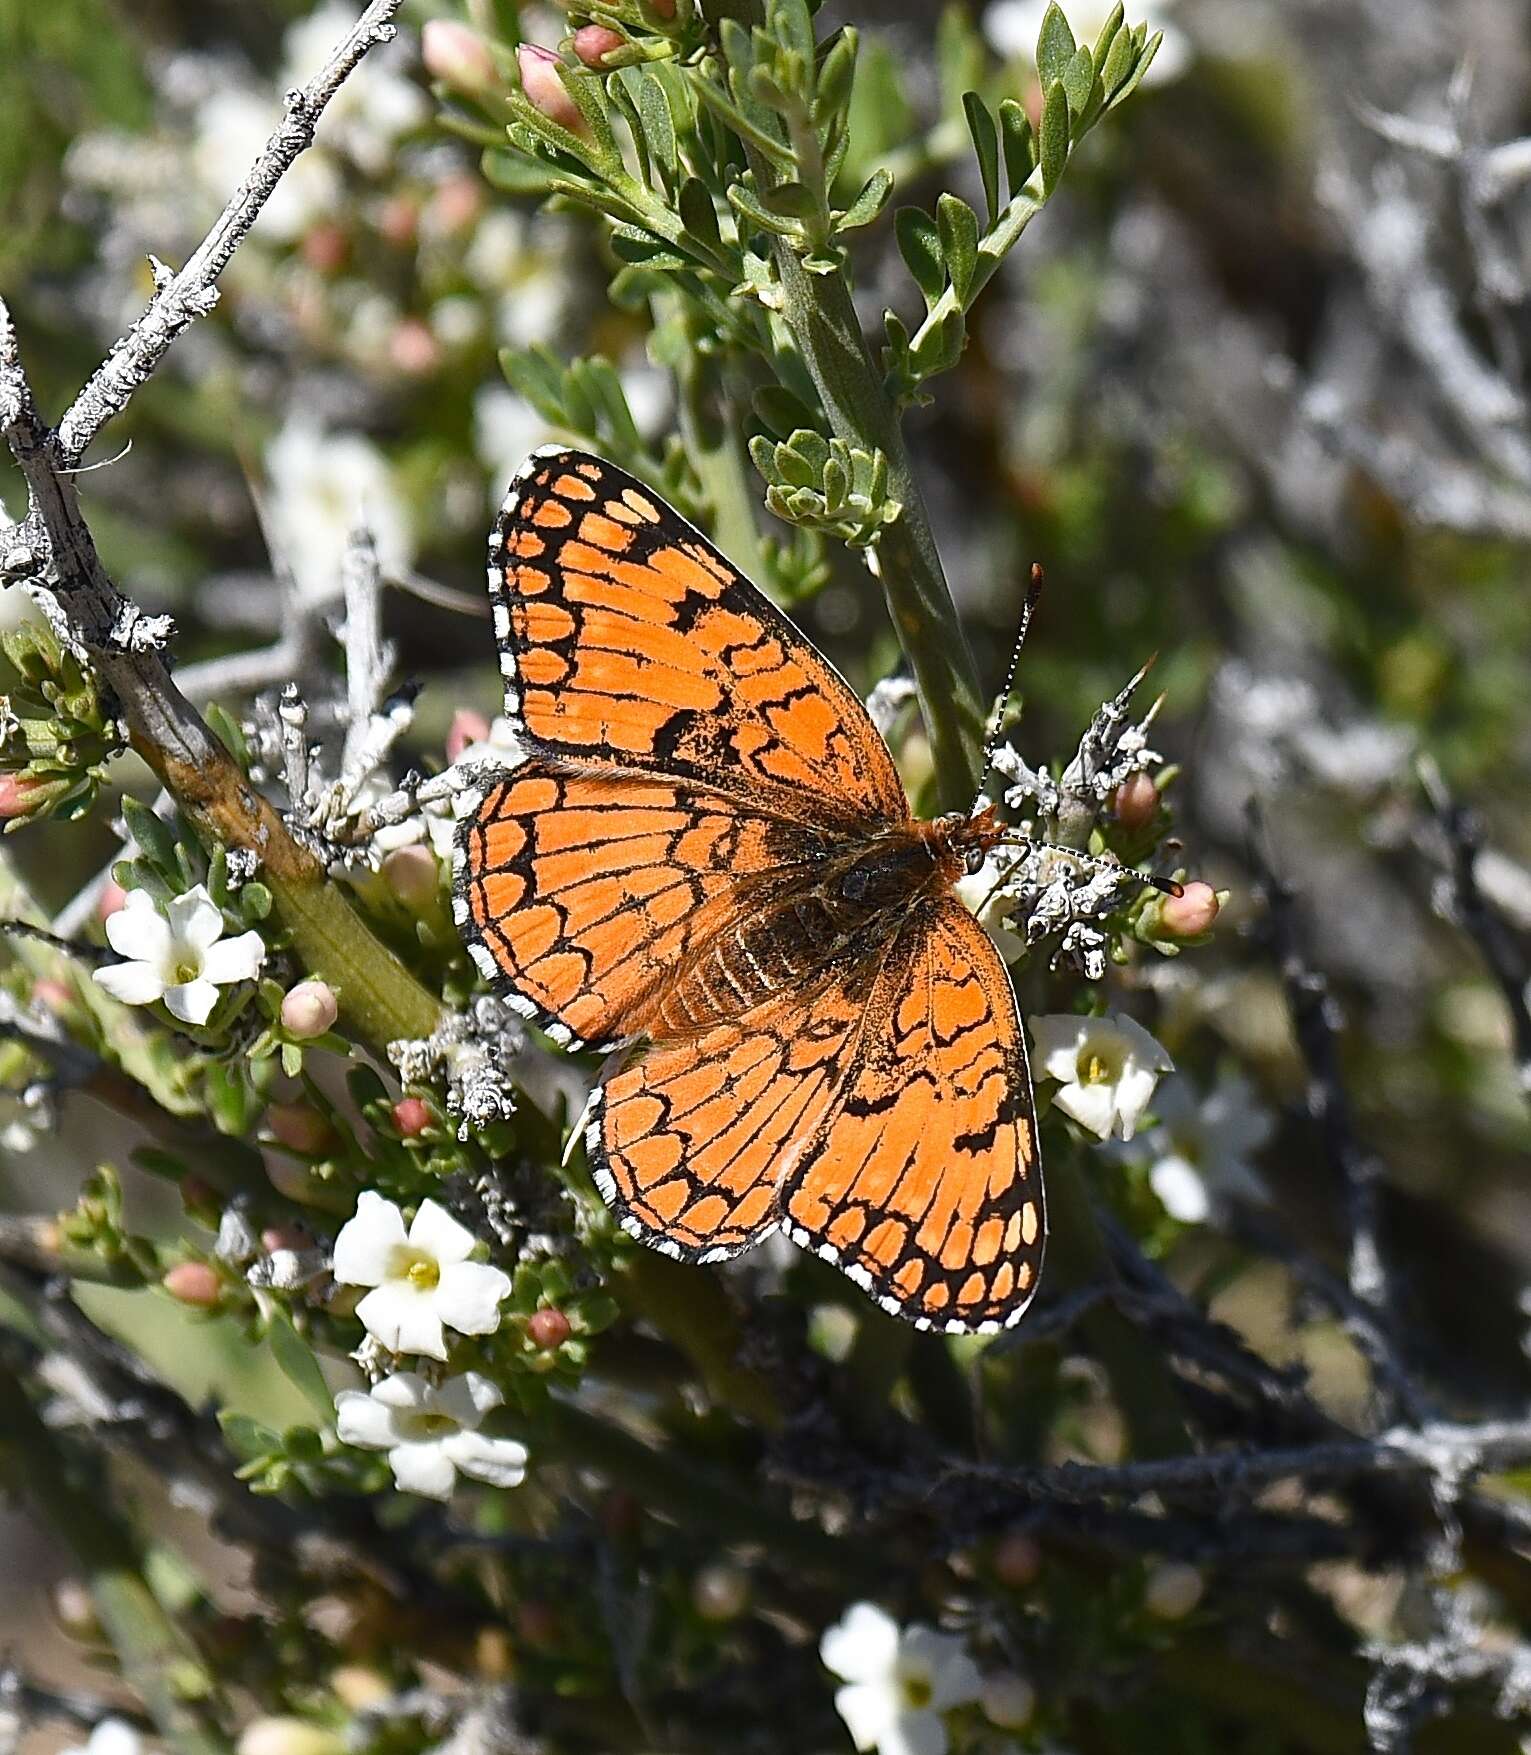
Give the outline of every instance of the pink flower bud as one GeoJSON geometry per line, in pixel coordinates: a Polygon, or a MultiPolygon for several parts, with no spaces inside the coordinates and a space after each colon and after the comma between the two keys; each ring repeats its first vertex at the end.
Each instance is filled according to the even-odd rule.
{"type": "Polygon", "coordinates": [[[619,33],[605,26],[589,23],[577,30],[573,38],[574,52],[585,65],[594,69],[600,69],[606,55],[624,46],[625,40],[619,33]]]}
{"type": "Polygon", "coordinates": [[[279,1225],[266,1227],[260,1234],[261,1247],[268,1254],[281,1250],[297,1252],[308,1248],[312,1242],[311,1236],[298,1225],[279,1225]]]}
{"type": "Polygon", "coordinates": [[[31,808],[29,801],[31,795],[36,789],[36,783],[25,779],[14,773],[0,774],[0,819],[12,819],[25,816],[31,808]]]}
{"type": "Polygon", "coordinates": [[[1197,937],[1211,928],[1220,911],[1220,902],[1211,885],[1200,879],[1184,884],[1181,896],[1166,897],[1160,906],[1158,923],[1161,936],[1184,939],[1197,937]]]}
{"type": "Polygon", "coordinates": [[[456,762],[467,747],[488,740],[490,733],[489,721],[482,714],[469,709],[459,709],[453,715],[446,738],[445,748],[449,762],[456,762]]]}
{"type": "Polygon", "coordinates": [[[44,977],[34,983],[32,994],[35,1003],[54,1013],[59,1013],[70,1009],[76,1002],[74,991],[62,981],[44,977]]]}
{"type": "Polygon", "coordinates": [[[536,1310],[529,1318],[527,1325],[528,1336],[536,1347],[551,1351],[563,1344],[572,1335],[572,1326],[567,1316],[559,1309],[550,1307],[536,1310]]]}
{"type": "Polygon", "coordinates": [[[187,1260],[173,1267],[163,1276],[162,1284],[165,1290],[178,1301],[190,1307],[212,1309],[221,1302],[223,1289],[221,1280],[215,1269],[207,1263],[187,1260]]]}
{"type": "Polygon", "coordinates": [[[1036,1708],[1036,1692],[1031,1683],[1022,1676],[1013,1672],[999,1672],[984,1679],[980,1700],[982,1711],[991,1724],[1003,1729],[1021,1729],[1031,1720],[1036,1708]]]}
{"type": "Polygon", "coordinates": [[[1130,830],[1142,829],[1151,823],[1157,811],[1159,794],[1151,776],[1141,771],[1132,775],[1117,788],[1112,801],[1112,811],[1118,823],[1130,830]]]}
{"type": "Polygon", "coordinates": [[[559,76],[560,58],[553,52],[532,44],[523,43],[517,46],[517,60],[523,94],[533,107],[550,120],[574,134],[588,136],[589,130],[582,113],[559,76]]]}
{"type": "Polygon", "coordinates": [[[407,1138],[416,1137],[421,1134],[432,1124],[433,1116],[427,1104],[421,1099],[414,1097],[406,1097],[395,1103],[392,1109],[392,1119],[401,1136],[407,1138]]]}
{"type": "Polygon", "coordinates": [[[1013,1589],[1023,1588],[1035,1580],[1042,1566],[1042,1552],[1034,1538],[1024,1531],[1012,1530],[1001,1537],[994,1551],[993,1562],[996,1575],[1002,1583],[1013,1589]]]}
{"type": "Polygon", "coordinates": [[[650,0],[652,10],[660,17],[666,20],[673,20],[676,15],[676,0],[650,0]]]}
{"type": "Polygon", "coordinates": [[[109,878],[103,886],[98,897],[97,910],[97,918],[103,922],[122,908],[126,900],[126,892],[115,880],[109,878]]]}
{"type": "Polygon", "coordinates": [[[448,177],[437,187],[431,196],[421,222],[423,227],[435,235],[451,235],[465,230],[476,220],[483,208],[484,200],[482,187],[475,177],[464,175],[448,177]]]}
{"type": "Polygon", "coordinates": [[[440,884],[440,871],[434,855],[427,846],[417,843],[393,850],[384,859],[380,867],[381,873],[391,892],[405,905],[416,909],[425,907],[436,899],[440,884]]]}
{"type": "Polygon", "coordinates": [[[305,1104],[271,1104],[265,1113],[265,1125],[275,1139],[290,1150],[308,1155],[317,1155],[332,1138],[328,1121],[314,1108],[305,1104]]]}
{"type": "Polygon", "coordinates": [[[332,222],[321,222],[311,227],[304,233],[300,245],[300,254],[306,264],[321,274],[330,275],[337,273],[343,266],[349,252],[349,241],[343,228],[332,222]]]}
{"type": "Polygon", "coordinates": [[[322,980],[309,979],[296,984],[283,998],[280,1015],[282,1025],[291,1036],[305,1040],[320,1036],[333,1027],[338,1018],[338,1004],[333,990],[322,980]]]}
{"type": "Polygon", "coordinates": [[[424,23],[421,35],[422,58],[429,75],[470,96],[487,92],[498,84],[498,73],[492,53],[485,40],[465,24],[454,20],[434,19],[424,23]]]}
{"type": "Polygon", "coordinates": [[[388,352],[391,363],[401,372],[411,376],[423,376],[434,370],[440,362],[441,352],[440,346],[428,326],[418,318],[406,318],[397,324],[388,338],[388,352]]]}
{"type": "Polygon", "coordinates": [[[420,205],[411,195],[399,194],[387,200],[379,211],[376,224],[379,234],[390,243],[402,248],[411,244],[416,238],[420,220],[420,205]]]}

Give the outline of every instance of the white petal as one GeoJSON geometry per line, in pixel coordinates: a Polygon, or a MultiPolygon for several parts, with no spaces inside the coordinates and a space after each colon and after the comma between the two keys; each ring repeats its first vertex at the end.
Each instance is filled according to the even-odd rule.
{"type": "Polygon", "coordinates": [[[92,971],[92,977],[104,990],[123,1003],[131,1005],[153,1004],[164,996],[165,985],[157,964],[144,961],[134,961],[103,967],[92,971]]]}
{"type": "Polygon", "coordinates": [[[891,1676],[898,1652],[899,1628],[892,1618],[873,1603],[859,1602],[850,1607],[839,1622],[825,1631],[821,1638],[819,1652],[821,1660],[830,1671],[849,1682],[867,1682],[891,1676]]]}
{"type": "Polygon", "coordinates": [[[375,1385],[371,1392],[372,1398],[391,1409],[406,1413],[424,1412],[432,1407],[435,1393],[428,1381],[418,1373],[406,1370],[393,1373],[375,1385]]]}
{"type": "Polygon", "coordinates": [[[398,1486],[404,1490],[440,1500],[448,1500],[455,1484],[456,1472],[445,1444],[438,1440],[426,1443],[411,1443],[398,1446],[389,1452],[389,1462],[398,1486]]]}
{"type": "Polygon", "coordinates": [[[915,1625],[907,1629],[901,1639],[899,1656],[901,1669],[907,1664],[912,1671],[927,1678],[931,1688],[930,1706],[937,1711],[976,1700],[981,1690],[981,1676],[960,1639],[942,1634],[922,1625],[915,1625]]]}
{"type": "Polygon", "coordinates": [[[218,1002],[218,989],[210,980],[197,979],[190,982],[166,987],[163,997],[165,1005],[172,1015],[184,1022],[196,1025],[204,1024],[218,1002]]]}
{"type": "Polygon", "coordinates": [[[1030,1018],[1028,1024],[1034,1047],[1033,1064],[1040,1074],[1064,1082],[1072,1081],[1076,1077],[1080,1049],[1085,1039],[1090,1020],[1067,1014],[1052,1014],[1030,1018]]]}
{"type": "Polygon", "coordinates": [[[475,1430],[489,1412],[503,1403],[503,1396],[498,1387],[480,1372],[466,1372],[444,1382],[432,1392],[431,1409],[455,1421],[457,1425],[469,1431],[475,1430]]]}
{"type": "Polygon", "coordinates": [[[205,951],[203,973],[206,979],[222,986],[255,978],[265,961],[266,949],[260,934],[252,930],[232,939],[220,940],[205,951]]]}
{"type": "Polygon", "coordinates": [[[223,914],[212,901],[205,885],[198,885],[191,890],[172,899],[167,906],[166,914],[170,931],[178,946],[196,952],[204,952],[223,935],[224,927],[223,914]]]}
{"type": "Polygon", "coordinates": [[[417,1291],[405,1282],[391,1281],[371,1290],[358,1304],[356,1314],[371,1334],[391,1352],[420,1354],[444,1361],[447,1355],[443,1326],[431,1296],[417,1291]]]}
{"type": "Polygon", "coordinates": [[[1211,1205],[1206,1186],[1198,1172],[1183,1158],[1172,1156],[1161,1159],[1151,1169],[1149,1175],[1150,1186],[1170,1216],[1183,1223],[1202,1223],[1209,1216],[1211,1205]]]}
{"type": "Polygon", "coordinates": [[[1131,1062],[1123,1071],[1114,1088],[1114,1104],[1118,1137],[1124,1140],[1132,1139],[1138,1121],[1152,1099],[1158,1081],[1156,1073],[1136,1062],[1131,1062]]]}
{"type": "Polygon", "coordinates": [[[397,1445],[400,1437],[394,1412],[374,1395],[354,1390],[344,1390],[336,1396],[336,1433],[342,1443],[368,1449],[388,1450],[397,1445]]]}
{"type": "Polygon", "coordinates": [[[123,906],[108,916],[104,928],[108,943],[122,957],[160,965],[171,956],[172,944],[170,928],[155,906],[152,898],[146,890],[135,890],[128,893],[123,906]]]}
{"type": "Polygon", "coordinates": [[[528,1451],[518,1441],[507,1438],[493,1438],[474,1431],[460,1431],[444,1441],[444,1448],[455,1467],[464,1474],[502,1489],[517,1487],[525,1479],[528,1451]]]}
{"type": "Polygon", "coordinates": [[[369,1189],[359,1196],[355,1215],[340,1229],[334,1245],[333,1276],[339,1283],[378,1287],[386,1279],[394,1252],[405,1244],[405,1229],[399,1207],[369,1189]]]}
{"type": "Polygon", "coordinates": [[[1097,1025],[1105,1024],[1115,1033],[1134,1061],[1162,1073],[1174,1071],[1172,1058],[1160,1043],[1135,1020],[1124,1014],[1111,1012],[1104,1019],[1095,1021],[1097,1025]]]}
{"type": "Polygon", "coordinates": [[[949,1745],[945,1726],[933,1710],[918,1710],[901,1712],[886,1729],[879,1741],[879,1755],[946,1755],[949,1745]]]}
{"type": "Polygon", "coordinates": [[[463,1334],[488,1334],[496,1331],[500,1321],[499,1304],[511,1291],[511,1281],[502,1271],[486,1264],[461,1261],[446,1267],[434,1294],[435,1308],[441,1320],[463,1334]]]}
{"type": "Polygon", "coordinates": [[[444,1267],[465,1260],[472,1252],[477,1242],[474,1234],[437,1203],[428,1198],[420,1204],[409,1231],[409,1244],[444,1267]]]}
{"type": "Polygon", "coordinates": [[[857,1751],[867,1751],[880,1746],[898,1711],[898,1699],[889,1685],[877,1683],[857,1683],[837,1690],[834,1699],[836,1709],[845,1724],[857,1751]]]}
{"type": "Polygon", "coordinates": [[[1070,1083],[1060,1086],[1054,1097],[1054,1104],[1090,1132],[1103,1140],[1111,1134],[1114,1121],[1115,1087],[1107,1084],[1085,1085],[1070,1083]]]}
{"type": "Polygon", "coordinates": [[[98,1722],[91,1732],[86,1747],[90,1755],[138,1755],[143,1746],[143,1739],[136,1729],[121,1719],[109,1717],[98,1722]]]}

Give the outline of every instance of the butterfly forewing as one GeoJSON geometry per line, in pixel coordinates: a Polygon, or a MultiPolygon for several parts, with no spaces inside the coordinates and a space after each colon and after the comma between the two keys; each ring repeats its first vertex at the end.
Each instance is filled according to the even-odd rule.
{"type": "Polygon", "coordinates": [[[890,755],[859,699],[794,627],[687,522],[620,469],[578,452],[536,455],[514,484],[491,539],[489,575],[508,711],[527,757],[487,785],[459,829],[457,915],[476,962],[561,1043],[627,1044],[593,1100],[586,1137],[596,1181],[631,1233],[675,1256],[706,1261],[737,1253],[784,1223],[797,1240],[840,1265],[888,1308],[920,1324],[967,1330],[1014,1321],[1034,1292],[1045,1231],[1024,1040],[1008,975],[989,938],[947,888],[912,888],[852,934],[835,930],[858,892],[835,890],[859,853],[919,838],[890,755]]]}

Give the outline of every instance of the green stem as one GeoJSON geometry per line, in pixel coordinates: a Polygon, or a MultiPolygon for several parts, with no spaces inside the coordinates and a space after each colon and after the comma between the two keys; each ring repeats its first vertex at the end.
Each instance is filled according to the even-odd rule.
{"type": "Polygon", "coordinates": [[[884,529],[877,548],[875,565],[897,633],[920,693],[942,807],[967,810],[977,785],[985,712],[978,672],[948,588],[925,503],[905,442],[897,409],[886,393],[863,334],[843,273],[811,274],[786,239],[774,241],[773,254],[783,293],[783,312],[805,359],[834,433],[853,445],[880,449],[889,461],[888,493],[903,506],[900,517],[884,529]]]}
{"type": "Polygon", "coordinates": [[[37,1414],[17,1377],[0,1367],[0,1472],[14,1492],[33,1500],[74,1555],[120,1663],[124,1678],[144,1703],[164,1739],[178,1755],[227,1755],[227,1746],[206,1707],[214,1684],[199,1655],[167,1616],[145,1582],[133,1540],[110,1513],[98,1492],[82,1490],[73,1480],[65,1456],[37,1414]]]}

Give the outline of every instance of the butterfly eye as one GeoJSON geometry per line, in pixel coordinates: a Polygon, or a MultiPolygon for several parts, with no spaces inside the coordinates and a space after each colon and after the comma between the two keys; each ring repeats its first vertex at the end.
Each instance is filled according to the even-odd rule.
{"type": "Polygon", "coordinates": [[[969,848],[964,857],[965,867],[968,875],[977,875],[983,868],[986,858],[986,854],[980,847],[969,848]]]}

